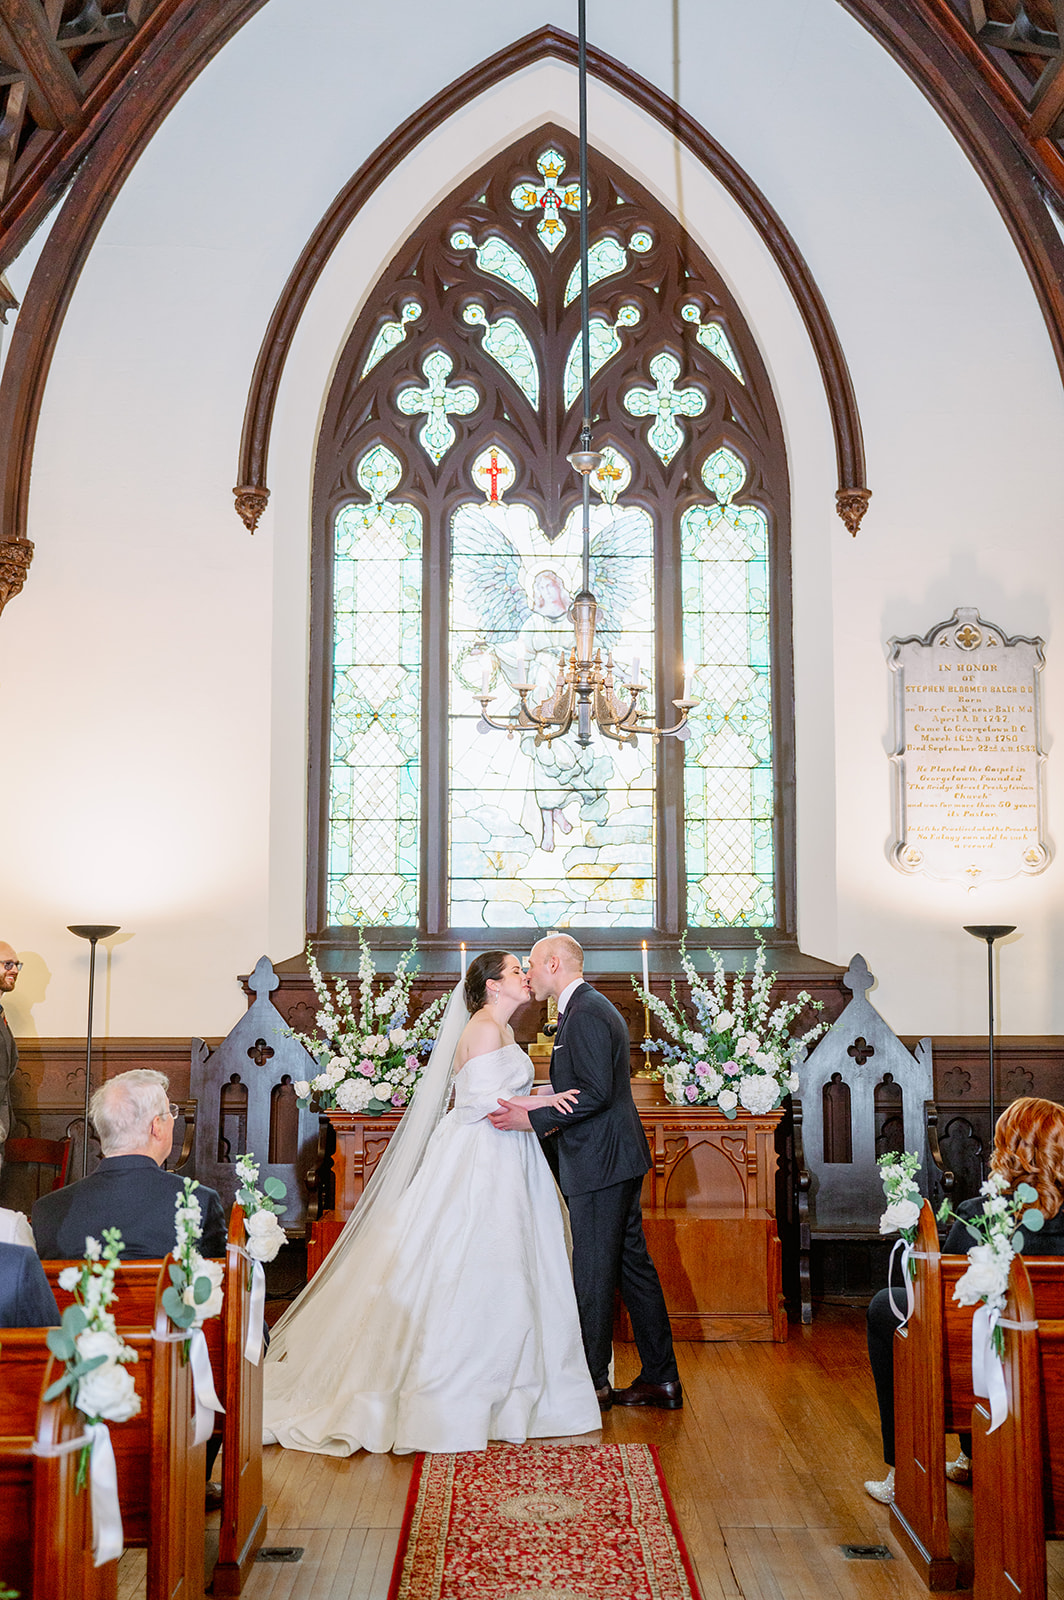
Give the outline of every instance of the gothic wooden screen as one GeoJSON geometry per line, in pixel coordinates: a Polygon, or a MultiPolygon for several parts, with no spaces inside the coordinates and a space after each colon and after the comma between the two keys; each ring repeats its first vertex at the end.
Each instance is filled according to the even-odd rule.
{"type": "Polygon", "coordinates": [[[489,683],[496,715],[517,702],[511,686],[527,668],[545,693],[571,629],[564,612],[580,581],[579,483],[565,459],[580,431],[578,213],[575,140],[552,126],[510,147],[436,209],[397,255],[370,295],[339,362],[322,425],[316,474],[309,929],[321,936],[361,920],[434,937],[559,926],[591,929],[605,942],[646,935],[762,928],[791,933],[792,753],[787,476],[782,434],[763,361],[727,286],[675,220],[619,169],[592,150],[589,177],[593,443],[607,458],[592,480],[592,586],[600,603],[599,642],[627,667],[638,657],[660,725],[673,723],[685,657],[696,664],[691,738],[625,748],[599,738],[583,753],[570,735],[536,751],[530,738],[476,732],[481,682],[489,683]]]}

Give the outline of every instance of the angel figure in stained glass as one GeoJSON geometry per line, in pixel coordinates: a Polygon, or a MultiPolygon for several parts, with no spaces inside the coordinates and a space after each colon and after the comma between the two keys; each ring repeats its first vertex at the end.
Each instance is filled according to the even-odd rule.
{"type": "MultiPolygon", "coordinates": [[[[455,513],[452,535],[452,571],[455,593],[505,684],[534,683],[538,692],[529,697],[533,705],[550,691],[574,641],[570,611],[572,593],[580,584],[579,559],[572,537],[553,549],[538,526],[528,529],[528,510],[504,508],[483,509],[467,504],[455,513]]],[[[580,822],[601,828],[610,819],[610,785],[615,773],[614,761],[599,743],[583,749],[569,738],[540,742],[531,733],[522,736],[521,747],[531,765],[537,835],[531,843],[548,854],[555,850],[558,835],[571,835],[575,824],[566,809],[578,804],[580,822]]],[[[604,652],[618,647],[633,618],[650,616],[652,536],[649,520],[642,510],[616,514],[612,507],[601,507],[590,547],[590,578],[598,603],[598,641],[604,652]]]]}

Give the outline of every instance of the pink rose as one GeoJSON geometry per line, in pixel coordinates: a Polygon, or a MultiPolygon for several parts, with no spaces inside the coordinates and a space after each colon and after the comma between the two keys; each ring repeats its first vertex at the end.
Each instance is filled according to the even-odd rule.
{"type": "Polygon", "coordinates": [[[369,1060],[364,1058],[358,1064],[357,1070],[366,1077],[374,1077],[376,1070],[374,1064],[369,1060]]]}
{"type": "Polygon", "coordinates": [[[694,1066],[694,1073],[697,1078],[705,1078],[709,1073],[709,1065],[704,1061],[697,1061],[694,1066]]]}
{"type": "Polygon", "coordinates": [[[405,1106],[405,1097],[400,1091],[396,1091],[391,1098],[391,1102],[394,1107],[400,1109],[405,1106]]]}
{"type": "Polygon", "coordinates": [[[418,1058],[414,1055],[409,1055],[405,1057],[404,1064],[405,1070],[409,1072],[415,1071],[418,1066],[418,1058]]]}
{"type": "Polygon", "coordinates": [[[698,1089],[695,1085],[689,1084],[685,1086],[685,1094],[689,1102],[693,1102],[697,1100],[698,1093],[698,1089]]]}

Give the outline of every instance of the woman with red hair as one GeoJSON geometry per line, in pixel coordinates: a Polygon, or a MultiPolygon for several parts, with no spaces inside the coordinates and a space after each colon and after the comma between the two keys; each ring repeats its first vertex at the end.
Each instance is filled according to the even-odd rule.
{"type": "MultiPolygon", "coordinates": [[[[1040,1232],[1023,1232],[1022,1253],[1033,1255],[1064,1255],[1064,1106],[1045,1099],[1024,1096],[1012,1102],[997,1120],[990,1170],[1006,1180],[1010,1194],[1022,1182],[1037,1190],[1037,1206],[1046,1221],[1040,1232]]],[[[872,1497],[888,1505],[894,1498],[894,1395],[893,1336],[905,1308],[905,1286],[893,1284],[875,1295],[868,1308],[867,1327],[869,1354],[879,1407],[884,1457],[889,1470],[885,1479],[868,1481],[863,1486],[872,1497]],[[897,1315],[890,1301],[893,1294],[897,1315]]],[[[974,1241],[964,1222],[982,1213],[986,1197],[981,1195],[962,1203],[942,1249],[945,1254],[966,1254],[974,1241]]],[[[947,1475],[956,1483],[970,1480],[970,1436],[961,1435],[961,1453],[947,1468],[947,1475]]]]}

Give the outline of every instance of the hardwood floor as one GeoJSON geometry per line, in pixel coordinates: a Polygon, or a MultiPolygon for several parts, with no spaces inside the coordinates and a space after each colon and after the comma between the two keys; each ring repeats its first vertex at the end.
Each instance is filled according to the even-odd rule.
{"type": "MultiPolygon", "coordinates": [[[[682,1344],[678,1348],[686,1404],[680,1413],[615,1409],[605,1417],[602,1432],[582,1442],[647,1441],[658,1445],[678,1516],[706,1600],[878,1600],[882,1597],[917,1600],[927,1594],[889,1534],[888,1511],[863,1493],[862,1480],[883,1476],[875,1398],[865,1352],[863,1314],[825,1307],[809,1328],[792,1325],[786,1344],[682,1344]],[[847,1560],[838,1548],[842,1544],[888,1545],[896,1559],[889,1561],[847,1560]]],[[[364,1455],[338,1460],[269,1448],[265,1451],[269,1529],[266,1546],[303,1546],[300,1563],[259,1562],[244,1590],[245,1600],[386,1600],[411,1469],[412,1459],[364,1455]]],[[[951,1521],[957,1532],[956,1554],[970,1578],[971,1491],[950,1487],[951,1521]]],[[[144,1552],[129,1552],[120,1567],[119,1600],[134,1600],[143,1592],[144,1552]]],[[[1064,1545],[1049,1545],[1049,1594],[1064,1600],[1064,1545]]],[[[636,1376],[635,1348],[617,1347],[617,1383],[636,1376]]]]}

